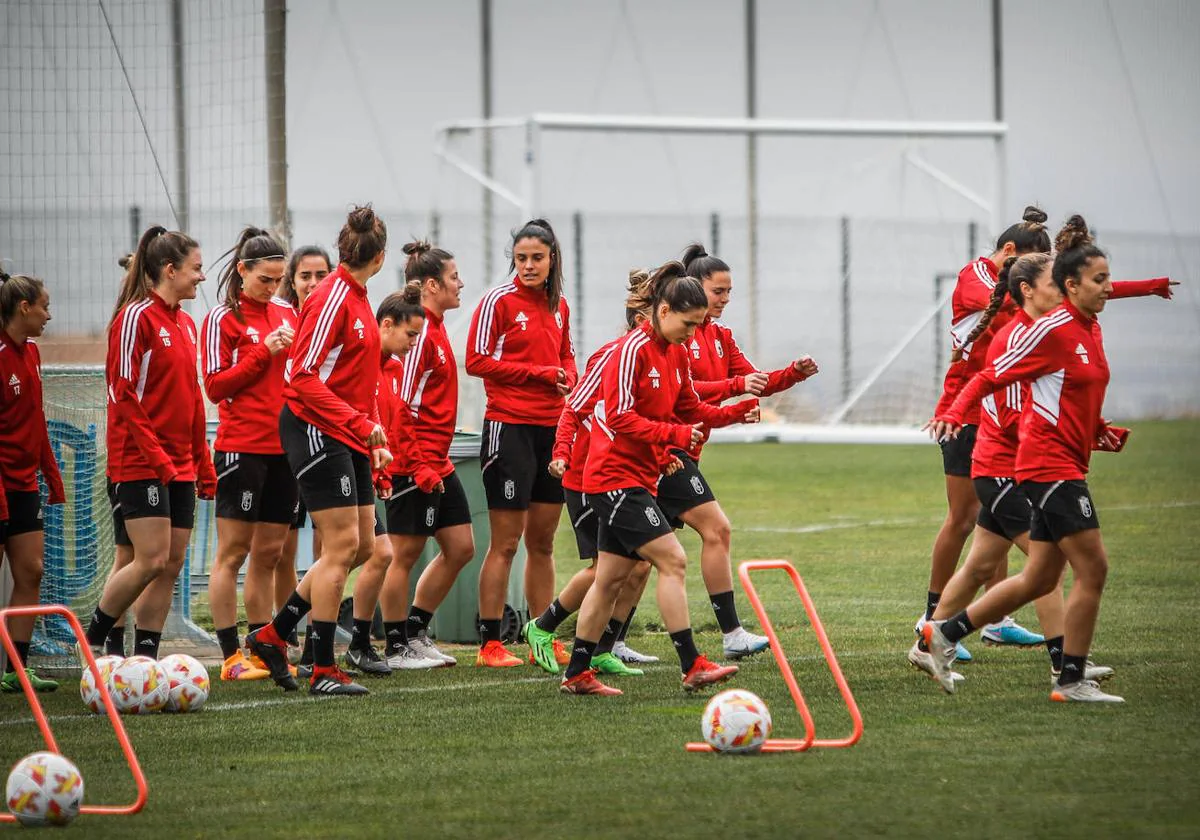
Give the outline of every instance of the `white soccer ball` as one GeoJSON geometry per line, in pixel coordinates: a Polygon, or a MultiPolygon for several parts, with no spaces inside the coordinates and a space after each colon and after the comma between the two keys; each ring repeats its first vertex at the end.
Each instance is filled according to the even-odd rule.
{"type": "Polygon", "coordinates": [[[208,672],[196,658],[186,654],[171,654],[158,663],[166,674],[168,682],[168,698],[164,711],[171,712],[195,712],[201,709],[208,698],[210,690],[210,680],[208,672]]]}
{"type": "MultiPolygon", "coordinates": [[[[105,713],[100,691],[92,670],[85,665],[80,681],[80,695],[83,702],[93,713],[105,713]]],[[[113,655],[97,657],[96,662],[100,672],[100,678],[106,686],[113,669],[124,661],[122,657],[113,655]]]]}
{"type": "Polygon", "coordinates": [[[757,695],[742,689],[733,689],[720,692],[709,701],[702,715],[702,733],[704,740],[718,752],[727,753],[754,753],[759,751],[772,732],[772,718],[766,705],[757,695]]]}
{"type": "Polygon", "coordinates": [[[78,815],[84,792],[83,779],[77,767],[64,756],[50,752],[36,752],[21,759],[13,768],[8,776],[6,788],[6,802],[9,810],[24,826],[66,825],[78,815]]]}
{"type": "Polygon", "coordinates": [[[168,700],[168,678],[157,661],[146,656],[135,656],[126,659],[111,671],[109,678],[109,691],[119,712],[123,714],[146,714],[161,711],[168,700]]]}

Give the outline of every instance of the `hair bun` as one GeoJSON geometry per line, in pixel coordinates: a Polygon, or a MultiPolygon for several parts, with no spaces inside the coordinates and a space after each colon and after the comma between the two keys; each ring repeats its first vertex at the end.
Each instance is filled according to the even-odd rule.
{"type": "Polygon", "coordinates": [[[134,254],[128,253],[118,258],[118,265],[123,269],[128,269],[134,258],[134,254]]]}
{"type": "Polygon", "coordinates": [[[409,256],[417,255],[418,256],[431,250],[433,246],[426,240],[417,240],[406,244],[402,248],[402,252],[409,256]]]}
{"type": "Polygon", "coordinates": [[[417,305],[421,304],[422,288],[421,280],[413,279],[406,282],[405,286],[403,287],[402,292],[404,303],[411,305],[417,305]]]}
{"type": "Polygon", "coordinates": [[[1037,224],[1044,224],[1048,219],[1048,215],[1041,209],[1034,205],[1028,205],[1025,209],[1022,217],[1024,221],[1037,224]]]}
{"type": "Polygon", "coordinates": [[[1055,249],[1060,254],[1085,245],[1092,244],[1093,239],[1085,220],[1081,215],[1075,214],[1068,219],[1058,234],[1055,240],[1055,249]]]}
{"type": "Polygon", "coordinates": [[[372,206],[369,204],[362,206],[355,206],[348,216],[347,223],[353,232],[362,233],[369,233],[373,230],[376,219],[372,206]]]}

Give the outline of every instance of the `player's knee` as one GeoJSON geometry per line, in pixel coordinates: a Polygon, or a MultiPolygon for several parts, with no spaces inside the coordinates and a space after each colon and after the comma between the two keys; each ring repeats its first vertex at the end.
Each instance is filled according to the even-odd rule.
{"type": "Polygon", "coordinates": [[[1074,568],[1075,585],[1083,586],[1098,593],[1104,590],[1108,572],[1108,559],[1103,553],[1087,562],[1086,567],[1074,568]]]}
{"type": "Polygon", "coordinates": [[[681,546],[668,552],[658,561],[657,566],[660,577],[669,577],[683,580],[686,572],[687,558],[681,546]]]}
{"type": "Polygon", "coordinates": [[[493,538],[490,553],[497,559],[510,566],[517,552],[519,540],[519,536],[510,537],[493,538]]]}
{"type": "Polygon", "coordinates": [[[639,562],[631,570],[627,578],[627,586],[640,586],[648,578],[652,568],[650,564],[646,562],[639,562]]]}
{"type": "Polygon", "coordinates": [[[732,530],[729,520],[722,514],[716,517],[701,533],[703,543],[715,544],[727,547],[731,544],[731,536],[732,530]]]}

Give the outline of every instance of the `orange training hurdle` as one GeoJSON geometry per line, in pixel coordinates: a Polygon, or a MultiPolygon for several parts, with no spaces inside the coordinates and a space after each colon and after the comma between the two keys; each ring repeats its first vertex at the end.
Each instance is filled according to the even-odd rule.
{"type": "MultiPolygon", "coordinates": [[[[758,560],[742,562],[739,567],[739,577],[761,625],[805,727],[805,737],[801,739],[768,739],[762,748],[762,752],[803,752],[812,747],[836,748],[853,746],[861,739],[863,732],[862,717],[848,684],[837,661],[834,651],[817,613],[815,606],[800,577],[790,562],[783,560],[758,560]],[[803,605],[828,665],[852,720],[852,731],[849,736],[837,739],[816,739],[815,734],[815,723],[774,628],[750,577],[752,570],[784,570],[790,578],[803,605]]],[[[688,743],[685,748],[691,752],[712,752],[712,748],[706,743],[688,743]]]]}
{"type": "MultiPolygon", "coordinates": [[[[63,605],[43,605],[37,606],[8,608],[0,610],[0,641],[11,659],[17,662],[17,654],[8,626],[8,619],[17,616],[42,615],[59,615],[66,619],[79,642],[79,647],[95,677],[106,711],[133,775],[137,790],[136,800],[126,805],[81,805],[80,814],[126,815],[138,813],[145,806],[148,796],[148,786],[128,736],[105,683],[99,679],[100,674],[93,655],[86,641],[84,630],[75,615],[63,605]]],[[[19,667],[16,672],[48,750],[56,753],[60,752],[47,718],[24,670],[19,667]]],[[[0,813],[0,822],[15,822],[16,818],[10,813],[0,813]]]]}

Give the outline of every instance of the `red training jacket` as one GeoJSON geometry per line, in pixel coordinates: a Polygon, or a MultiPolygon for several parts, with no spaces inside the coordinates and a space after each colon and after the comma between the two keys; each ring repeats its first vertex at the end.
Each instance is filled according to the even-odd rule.
{"type": "Polygon", "coordinates": [[[453,440],[457,417],[458,391],[457,362],[442,318],[426,308],[424,326],[415,344],[404,359],[404,375],[400,395],[411,414],[420,454],[419,460],[434,469],[440,478],[445,478],[455,470],[449,458],[449,449],[453,440]]]}
{"type": "Polygon", "coordinates": [[[557,428],[552,459],[566,461],[568,467],[562,478],[563,488],[583,493],[584,470],[589,452],[593,410],[600,397],[604,371],[615,349],[624,337],[618,337],[599,348],[587,361],[584,375],[566,400],[557,428]]]}
{"type": "Polygon", "coordinates": [[[115,482],[155,479],[165,484],[175,480],[215,484],[215,475],[207,443],[205,412],[197,375],[196,334],[193,320],[180,306],[170,307],[153,291],[147,298],[127,304],[109,327],[106,373],[109,399],[107,417],[108,479],[115,482]]]}
{"type": "Polygon", "coordinates": [[[702,422],[713,427],[723,427],[739,421],[746,412],[757,405],[757,399],[745,400],[729,406],[716,407],[700,401],[693,386],[687,351],[680,345],[670,344],[655,334],[652,324],[647,323],[625,335],[613,349],[614,364],[605,364],[602,380],[602,396],[593,409],[589,448],[584,474],[584,493],[597,493],[639,486],[654,494],[660,473],[659,452],[665,445],[685,449],[690,445],[691,423],[702,422]]]}
{"type": "Polygon", "coordinates": [[[204,388],[209,400],[218,405],[219,423],[215,447],[218,451],[275,455],[284,453],[278,432],[278,418],[282,406],[287,349],[272,356],[265,343],[265,337],[283,325],[294,330],[299,318],[291,304],[281,298],[273,298],[265,305],[242,294],[239,301],[242,321],[229,306],[222,304],[211,310],[203,322],[201,351],[204,388]]]}
{"type": "Polygon", "coordinates": [[[354,450],[369,455],[366,441],[378,419],[375,395],[380,373],[380,341],[377,323],[369,303],[365,286],[355,281],[342,264],[326,277],[305,301],[288,361],[288,383],[284,390],[285,402],[296,416],[354,450]]]}
{"type": "Polygon", "coordinates": [[[474,313],[467,339],[466,369],[469,374],[483,379],[487,399],[485,419],[514,424],[556,426],[564,404],[564,397],[557,392],[557,370],[565,370],[568,388],[573,388],[578,377],[570,335],[569,310],[565,299],[560,299],[557,312],[549,312],[544,289],[525,286],[515,277],[512,282],[486,292],[474,313]]]}
{"type": "Polygon", "coordinates": [[[432,491],[442,477],[438,472],[435,465],[425,462],[410,409],[402,397],[402,388],[405,375],[405,360],[393,355],[383,360],[377,398],[380,418],[388,433],[388,447],[393,457],[388,469],[389,475],[414,477],[418,488],[427,493],[432,491]]]}
{"type": "MultiPolygon", "coordinates": [[[[44,410],[39,349],[33,339],[18,343],[0,329],[0,491],[38,491],[37,472],[41,471],[49,488],[49,504],[59,504],[65,502],[65,493],[59,468],[50,443],[44,410]]],[[[0,519],[7,519],[7,509],[1,512],[0,519]]]]}

